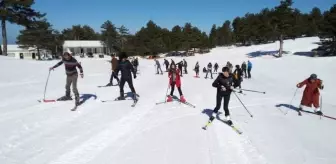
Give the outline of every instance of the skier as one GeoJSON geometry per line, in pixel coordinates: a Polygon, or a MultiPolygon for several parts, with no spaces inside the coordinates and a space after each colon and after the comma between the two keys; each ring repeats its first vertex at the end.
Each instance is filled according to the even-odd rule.
{"type": "Polygon", "coordinates": [[[223,106],[225,112],[226,120],[229,125],[232,125],[232,122],[230,118],[230,114],[228,106],[229,106],[230,96],[232,91],[235,91],[233,86],[232,85],[232,79],[230,76],[230,71],[228,67],[223,67],[222,69],[222,73],[220,73],[216,79],[212,84],[213,87],[217,88],[216,102],[216,106],[210,118],[210,120],[213,120],[217,115],[221,105],[222,100],[224,97],[224,101],[223,106]]]}
{"type": "Polygon", "coordinates": [[[70,53],[66,52],[65,52],[62,57],[62,60],[48,70],[53,70],[58,67],[64,63],[66,73],[67,77],[66,78],[66,84],[65,89],[66,87],[66,92],[65,96],[62,97],[57,100],[60,101],[72,100],[71,96],[70,95],[70,87],[72,83],[72,89],[75,96],[75,105],[78,106],[80,102],[79,101],[79,93],[77,88],[77,84],[78,74],[76,67],[78,67],[80,71],[80,75],[82,79],[84,76],[82,67],[77,61],[74,57],[72,57],[70,53]]]}
{"type": "Polygon", "coordinates": [[[226,67],[228,67],[230,69],[230,73],[232,73],[233,67],[233,66],[228,60],[226,67]]]}
{"type": "Polygon", "coordinates": [[[183,65],[183,61],[181,61],[177,64],[178,66],[178,68],[180,72],[180,76],[183,77],[182,72],[183,65]]]}
{"type": "Polygon", "coordinates": [[[196,73],[196,76],[194,76],[198,78],[199,76],[199,63],[197,62],[194,69],[196,73]]]}
{"type": "Polygon", "coordinates": [[[322,115],[323,113],[321,112],[319,98],[320,94],[319,89],[323,89],[324,87],[322,80],[318,79],[316,74],[311,74],[311,76],[309,78],[298,84],[297,85],[298,88],[300,88],[306,85],[301,102],[299,109],[302,110],[304,106],[309,107],[310,107],[313,105],[315,108],[314,112],[317,114],[322,115]]]}
{"type": "MultiPolygon", "coordinates": [[[[242,73],[243,73],[242,70],[241,70],[239,65],[236,65],[236,68],[233,73],[233,84],[234,88],[240,87],[238,88],[241,89],[241,84],[242,80],[243,80],[242,77],[243,76],[242,73]]],[[[238,92],[242,93],[242,92],[241,90],[238,92]]]]}
{"type": "Polygon", "coordinates": [[[136,74],[138,71],[139,61],[138,63],[138,58],[136,58],[133,60],[133,64],[135,71],[136,74]]]}
{"type": "Polygon", "coordinates": [[[207,73],[207,71],[206,67],[203,67],[203,73],[207,73]]]}
{"type": "Polygon", "coordinates": [[[210,72],[211,78],[212,79],[213,79],[212,72],[212,65],[210,61],[207,66],[207,71],[205,79],[206,78],[207,78],[209,72],[210,72]]]}
{"type": "Polygon", "coordinates": [[[183,95],[181,88],[181,79],[179,75],[180,71],[177,67],[176,69],[176,65],[171,65],[170,69],[168,73],[169,81],[171,89],[170,95],[168,96],[167,101],[168,102],[170,102],[174,99],[172,99],[175,87],[175,84],[177,88],[180,96],[180,101],[183,103],[187,102],[186,101],[183,95]]]}
{"type": "Polygon", "coordinates": [[[169,61],[166,59],[164,59],[164,64],[166,68],[166,72],[168,72],[169,65],[169,61]]]}
{"type": "Polygon", "coordinates": [[[247,70],[248,74],[248,78],[251,78],[251,74],[252,64],[248,59],[247,70]]]}
{"type": "Polygon", "coordinates": [[[124,88],[125,82],[127,82],[131,91],[133,94],[133,98],[136,102],[137,98],[136,91],[135,91],[132,80],[132,72],[133,74],[133,78],[136,79],[136,77],[137,77],[133,66],[129,60],[127,60],[127,55],[125,52],[121,52],[120,56],[119,54],[120,61],[115,71],[117,75],[121,70],[121,77],[119,87],[120,85],[120,97],[116,98],[119,100],[125,100],[124,93],[124,88]]]}
{"type": "Polygon", "coordinates": [[[245,60],[242,64],[241,69],[242,67],[242,70],[244,73],[245,78],[247,78],[247,66],[245,60]]]}
{"type": "Polygon", "coordinates": [[[214,73],[218,73],[217,72],[219,65],[216,63],[215,62],[214,69],[214,73]]]}
{"type": "Polygon", "coordinates": [[[160,63],[159,62],[157,59],[154,59],[154,60],[156,64],[155,65],[157,68],[157,73],[155,74],[159,74],[159,70],[161,72],[161,76],[163,74],[160,63]]]}
{"type": "Polygon", "coordinates": [[[113,84],[113,78],[114,78],[116,79],[118,84],[119,84],[119,80],[118,76],[115,72],[115,71],[118,66],[119,61],[118,60],[115,56],[116,55],[112,54],[112,58],[111,63],[112,72],[110,78],[110,82],[105,86],[112,86],[113,84]]]}
{"type": "Polygon", "coordinates": [[[185,73],[186,74],[188,74],[187,69],[187,63],[185,59],[183,59],[183,65],[185,73]]]}

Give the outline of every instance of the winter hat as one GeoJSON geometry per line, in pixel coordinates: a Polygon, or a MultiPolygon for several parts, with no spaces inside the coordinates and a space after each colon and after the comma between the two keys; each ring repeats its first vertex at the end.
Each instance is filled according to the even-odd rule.
{"type": "Polygon", "coordinates": [[[317,79],[317,75],[315,74],[311,74],[309,78],[310,79],[314,80],[317,79]]]}
{"type": "Polygon", "coordinates": [[[229,68],[227,67],[223,67],[222,70],[222,72],[229,72],[229,68]]]}

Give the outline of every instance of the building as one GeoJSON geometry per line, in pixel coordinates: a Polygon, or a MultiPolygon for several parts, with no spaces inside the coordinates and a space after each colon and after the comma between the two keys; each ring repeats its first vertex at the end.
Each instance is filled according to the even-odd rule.
{"type": "Polygon", "coordinates": [[[65,40],[63,46],[63,52],[67,52],[69,50],[76,55],[92,53],[94,55],[105,54],[109,54],[112,52],[109,52],[107,48],[104,46],[100,40],[65,40]]]}
{"type": "MultiPolygon", "coordinates": [[[[25,59],[37,59],[37,49],[35,48],[20,48],[19,45],[7,45],[7,56],[10,57],[25,59]]],[[[41,57],[42,56],[48,53],[44,50],[40,50],[41,57]]],[[[2,51],[3,49],[3,45],[1,45],[2,51]]]]}

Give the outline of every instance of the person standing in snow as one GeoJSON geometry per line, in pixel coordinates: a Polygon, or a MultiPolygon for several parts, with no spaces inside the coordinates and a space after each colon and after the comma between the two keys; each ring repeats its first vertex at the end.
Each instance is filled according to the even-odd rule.
{"type": "Polygon", "coordinates": [[[124,88],[125,82],[127,82],[131,91],[133,94],[133,99],[137,101],[137,97],[136,92],[133,85],[132,78],[132,72],[133,74],[133,78],[136,79],[136,77],[137,77],[133,66],[129,60],[127,60],[127,55],[125,52],[121,52],[120,56],[119,54],[120,61],[115,71],[117,75],[121,70],[121,77],[119,86],[120,88],[120,97],[116,98],[119,100],[125,100],[124,93],[124,88]]]}
{"type": "Polygon", "coordinates": [[[217,73],[217,71],[219,67],[220,66],[216,63],[215,62],[214,69],[214,73],[217,73]]]}
{"type": "Polygon", "coordinates": [[[301,102],[299,109],[302,110],[304,106],[309,107],[314,106],[316,114],[322,115],[322,111],[321,113],[319,98],[320,94],[319,89],[323,89],[324,87],[322,80],[318,79],[316,74],[312,74],[309,78],[298,84],[297,85],[298,88],[302,88],[305,84],[306,85],[301,102]]]}
{"type": "Polygon", "coordinates": [[[116,79],[118,84],[119,84],[119,80],[118,76],[115,72],[115,71],[118,66],[119,61],[118,60],[115,56],[113,53],[111,63],[112,72],[110,78],[110,82],[105,86],[112,86],[113,84],[113,78],[114,78],[116,79]]]}
{"type": "Polygon", "coordinates": [[[251,78],[251,76],[252,64],[248,59],[247,70],[248,74],[248,78],[251,78]]]}
{"type": "Polygon", "coordinates": [[[207,71],[205,79],[206,78],[208,77],[208,74],[210,71],[211,79],[213,79],[212,72],[212,65],[210,61],[207,66],[207,71]]]}
{"type": "Polygon", "coordinates": [[[182,73],[183,65],[183,61],[181,61],[177,64],[178,66],[179,71],[180,69],[180,76],[183,77],[182,73]]]}
{"type": "Polygon", "coordinates": [[[199,63],[197,62],[194,69],[196,73],[196,76],[194,77],[199,77],[199,63]]]}
{"type": "Polygon", "coordinates": [[[133,61],[133,64],[135,72],[136,74],[138,72],[138,68],[139,64],[137,56],[133,61]]]}
{"type": "Polygon", "coordinates": [[[232,122],[230,118],[230,112],[228,107],[229,107],[230,96],[232,91],[235,91],[233,86],[232,85],[232,78],[230,75],[230,71],[228,67],[223,67],[222,70],[222,74],[221,72],[212,84],[213,87],[217,88],[216,102],[216,106],[214,110],[213,111],[212,115],[209,120],[213,120],[217,115],[221,105],[222,99],[224,99],[224,101],[223,106],[227,122],[228,122],[231,126],[232,122]]]}
{"type": "Polygon", "coordinates": [[[76,106],[79,105],[79,93],[77,87],[78,73],[76,67],[78,67],[80,71],[80,75],[82,79],[84,77],[83,70],[82,66],[80,65],[74,57],[72,57],[70,53],[66,52],[65,52],[62,57],[62,60],[55,65],[49,69],[49,71],[53,70],[58,67],[64,63],[66,74],[67,75],[66,80],[66,87],[65,85],[66,91],[65,96],[62,97],[57,100],[60,101],[72,100],[71,96],[70,95],[70,87],[72,83],[72,89],[75,96],[75,102],[76,106]]]}
{"type": "Polygon", "coordinates": [[[244,74],[245,78],[247,78],[247,66],[245,61],[243,62],[241,67],[244,74]]]}
{"type": "Polygon", "coordinates": [[[230,70],[229,69],[230,73],[232,73],[233,67],[233,66],[228,60],[226,67],[228,67],[230,70]]]}
{"type": "Polygon", "coordinates": [[[185,59],[183,59],[183,65],[185,73],[186,74],[188,74],[187,69],[187,63],[185,59]]]}
{"type": "Polygon", "coordinates": [[[164,59],[164,64],[166,68],[166,72],[168,72],[169,65],[169,61],[166,59],[164,59]]]}
{"type": "MultiPolygon", "coordinates": [[[[233,84],[234,88],[240,87],[238,88],[241,89],[241,82],[243,81],[242,75],[243,77],[243,72],[238,64],[237,66],[236,64],[236,68],[233,73],[233,84]]],[[[239,91],[242,92],[241,90],[239,91]]]]}
{"type": "Polygon", "coordinates": [[[163,74],[160,63],[159,62],[157,59],[154,59],[154,60],[156,64],[155,65],[157,68],[157,73],[155,74],[159,74],[159,70],[161,73],[162,74],[163,74]]]}
{"type": "Polygon", "coordinates": [[[170,95],[168,95],[167,102],[170,102],[174,99],[172,99],[174,92],[175,86],[177,87],[180,97],[180,101],[184,103],[185,101],[186,103],[186,101],[183,95],[181,88],[181,79],[179,74],[180,72],[180,70],[175,67],[177,66],[172,64],[169,70],[168,74],[170,87],[171,89],[170,95]]]}

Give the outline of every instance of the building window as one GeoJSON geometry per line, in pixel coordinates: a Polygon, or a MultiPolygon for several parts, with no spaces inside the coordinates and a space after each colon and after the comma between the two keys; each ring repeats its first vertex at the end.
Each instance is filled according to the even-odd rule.
{"type": "Polygon", "coordinates": [[[97,48],[94,48],[94,53],[97,53],[97,48]]]}

